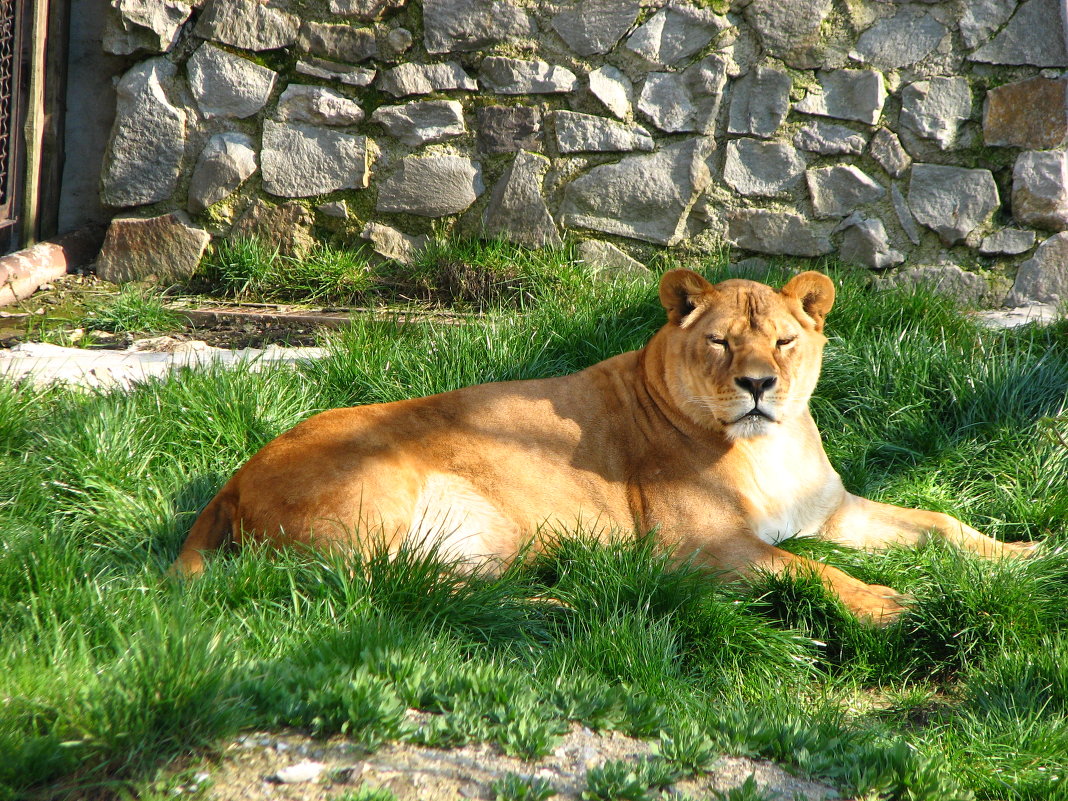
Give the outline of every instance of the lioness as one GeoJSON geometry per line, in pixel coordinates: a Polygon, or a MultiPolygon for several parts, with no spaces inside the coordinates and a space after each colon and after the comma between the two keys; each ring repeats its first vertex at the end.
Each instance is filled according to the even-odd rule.
{"type": "Polygon", "coordinates": [[[668,321],[642,350],[624,353],[565,377],[479,385],[419,399],[329,411],[313,416],[265,446],[230,479],[197,519],[171,571],[191,575],[204,570],[203,553],[228,541],[360,546],[354,531],[376,531],[393,550],[406,538],[436,538],[443,552],[484,564],[503,566],[543,527],[593,529],[606,537],[612,530],[650,531],[679,558],[737,575],[756,570],[812,570],[859,618],[886,624],[902,613],[904,597],[889,587],[866,584],[839,570],[774,547],[786,537],[818,535],[858,549],[917,544],[934,535],[986,557],[1028,552],[1031,543],[1004,544],[947,515],[880,504],[848,493],[827,458],[807,405],[821,369],[824,321],[835,299],[834,283],[822,274],[805,271],[779,290],[748,280],[728,280],[713,286],[691,270],[672,270],[663,276],[659,293],[668,321]]]}

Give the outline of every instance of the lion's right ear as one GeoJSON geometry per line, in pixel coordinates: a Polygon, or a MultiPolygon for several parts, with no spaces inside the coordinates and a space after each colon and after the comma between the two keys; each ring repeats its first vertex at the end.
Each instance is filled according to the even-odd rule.
{"type": "Polygon", "coordinates": [[[675,269],[667,272],[662,276],[659,291],[660,301],[668,313],[668,318],[671,323],[682,324],[686,319],[698,306],[702,297],[713,292],[714,288],[708,281],[696,273],[686,269],[675,269]]]}
{"type": "Polygon", "coordinates": [[[826,316],[835,301],[835,288],[832,280],[824,274],[813,271],[806,271],[796,276],[782,288],[781,294],[798,300],[803,310],[815,323],[816,330],[822,332],[826,316]]]}

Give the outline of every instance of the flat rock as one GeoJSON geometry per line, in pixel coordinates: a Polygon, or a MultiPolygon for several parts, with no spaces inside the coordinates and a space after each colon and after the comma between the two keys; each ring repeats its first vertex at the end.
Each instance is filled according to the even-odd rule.
{"type": "Polygon", "coordinates": [[[330,0],[329,9],[331,14],[353,18],[365,22],[372,22],[378,20],[386,13],[404,6],[407,0],[330,0]]]}
{"type": "Polygon", "coordinates": [[[891,186],[891,199],[898,221],[909,240],[914,245],[918,245],[921,240],[920,230],[898,185],[896,183],[891,186]]]}
{"type": "Polygon", "coordinates": [[[402,212],[428,217],[439,217],[464,211],[484,192],[480,166],[467,158],[456,156],[418,157],[410,156],[403,159],[391,175],[380,183],[376,209],[381,212],[402,212]]]}
{"type": "Polygon", "coordinates": [[[543,156],[521,150],[493,188],[483,216],[483,228],[487,234],[530,247],[557,246],[562,245],[562,240],[542,195],[542,181],[550,165],[549,160],[543,156]]]}
{"type": "Polygon", "coordinates": [[[350,215],[347,203],[343,200],[322,203],[316,206],[316,210],[325,216],[337,219],[348,219],[350,215]]]}
{"type": "Polygon", "coordinates": [[[897,134],[884,127],[880,127],[873,136],[869,148],[869,152],[873,159],[892,177],[899,177],[911,166],[912,160],[901,144],[897,134]]]}
{"type": "Polygon", "coordinates": [[[255,146],[250,136],[236,132],[227,132],[212,136],[200,154],[191,177],[188,193],[188,210],[193,213],[199,213],[228,196],[257,170],[255,146]]]}
{"type": "Polygon", "coordinates": [[[211,238],[207,232],[192,225],[184,212],[175,212],[151,218],[116,217],[110,223],[105,240],[96,263],[96,274],[102,279],[116,284],[153,278],[162,283],[169,283],[187,278],[194,272],[211,238]]]}
{"type": "Polygon", "coordinates": [[[111,0],[105,22],[102,43],[105,52],[117,55],[128,55],[141,52],[154,53],[166,53],[176,42],[181,27],[191,15],[192,7],[176,0],[111,0]]]}
{"type": "Polygon", "coordinates": [[[219,48],[209,43],[204,43],[189,59],[186,66],[190,88],[199,109],[205,117],[245,118],[257,113],[264,107],[272,91],[277,75],[273,70],[219,48]]]}
{"type": "Polygon", "coordinates": [[[277,7],[254,0],[210,0],[201,14],[194,30],[197,36],[247,50],[262,51],[286,47],[296,42],[300,23],[297,16],[277,7]]]}
{"type": "Polygon", "coordinates": [[[968,83],[963,77],[935,77],[928,80],[918,81],[908,85],[901,92],[902,107],[901,122],[921,137],[936,141],[940,149],[948,149],[956,145],[961,125],[971,116],[972,96],[968,83]]]}
{"type": "Polygon", "coordinates": [[[551,23],[553,28],[573,51],[582,57],[608,53],[636,21],[640,6],[639,0],[582,0],[565,8],[553,16],[551,23]]]}
{"type": "Polygon", "coordinates": [[[310,57],[298,60],[295,69],[296,73],[353,86],[362,87],[370,85],[377,74],[376,70],[310,57]]]}
{"type": "Polygon", "coordinates": [[[693,64],[682,73],[654,72],[647,75],[637,104],[639,111],[649,118],[658,129],[671,133],[685,132],[714,133],[725,86],[727,82],[730,63],[725,57],[713,54],[693,64]]]}
{"type": "Polygon", "coordinates": [[[924,265],[901,270],[875,283],[877,289],[901,288],[908,289],[920,288],[949,298],[966,308],[977,308],[991,302],[991,288],[986,279],[974,273],[968,272],[954,264],[924,265]]]}
{"type": "Polygon", "coordinates": [[[793,137],[793,145],[799,149],[824,155],[860,155],[867,144],[867,139],[863,134],[846,127],[822,121],[815,121],[803,126],[793,137]]]}
{"type": "Polygon", "coordinates": [[[302,760],[301,762],[288,766],[267,777],[268,781],[285,784],[296,784],[317,781],[326,769],[326,763],[311,760],[302,760]]]}
{"type": "Polygon", "coordinates": [[[314,216],[308,208],[296,202],[290,201],[276,205],[257,197],[230,229],[228,236],[229,240],[256,240],[286,256],[302,258],[310,253],[316,241],[312,234],[314,216]]]}
{"type": "Polygon", "coordinates": [[[1052,231],[1063,231],[1068,229],[1068,153],[1064,150],[1051,151],[1025,151],[1018,156],[1013,169],[1012,198],[1013,217],[1021,224],[1052,231]]]}
{"type": "Polygon", "coordinates": [[[651,276],[651,272],[645,265],[631,257],[620,248],[611,243],[598,240],[585,240],[578,245],[577,252],[580,259],[596,277],[606,280],[613,280],[619,278],[647,278],[651,276]]]}
{"type": "Polygon", "coordinates": [[[175,65],[161,57],[141,62],[125,73],[117,85],[116,115],[106,152],[102,174],[102,200],[108,206],[127,207],[154,203],[171,197],[176,190],[186,141],[186,112],[171,104],[163,87],[173,80],[176,70],[175,65]]]}
{"type": "Polygon", "coordinates": [[[943,243],[948,246],[959,241],[990,217],[999,205],[999,194],[990,170],[970,169],[930,164],[917,163],[912,166],[908,196],[908,204],[913,215],[918,222],[938,233],[943,243]]]}
{"type": "Polygon", "coordinates": [[[1020,264],[1013,287],[1006,301],[1006,305],[1017,306],[1035,302],[1040,303],[1060,304],[1068,299],[1068,232],[1061,232],[1052,236],[1039,245],[1032,258],[1020,264]]]}
{"type": "Polygon", "coordinates": [[[305,21],[299,31],[297,46],[303,51],[315,56],[335,61],[357,63],[379,56],[376,36],[372,28],[359,28],[348,25],[305,21]]]}
{"type": "Polygon", "coordinates": [[[983,239],[979,248],[979,252],[984,255],[1018,255],[1031,249],[1036,241],[1036,235],[1034,231],[1009,228],[999,230],[983,239]]]}
{"type": "Polygon", "coordinates": [[[543,143],[543,114],[541,108],[526,106],[485,106],[477,109],[478,139],[479,150],[485,154],[497,154],[522,150],[533,151],[541,151],[543,143]]]}
{"type": "Polygon", "coordinates": [[[794,105],[798,112],[841,119],[860,121],[872,125],[877,123],[885,103],[886,93],[881,73],[871,70],[832,70],[816,74],[820,84],[820,90],[810,90],[804,99],[794,105]]]}
{"type": "Polygon", "coordinates": [[[563,67],[552,65],[545,61],[516,59],[497,56],[489,56],[482,61],[479,78],[480,84],[483,90],[502,94],[540,94],[569,92],[575,88],[577,81],[575,74],[563,67]]]}
{"type": "Polygon", "coordinates": [[[426,248],[430,241],[427,235],[409,235],[389,226],[374,222],[369,222],[361,232],[360,236],[369,242],[375,253],[384,258],[393,260],[403,264],[412,264],[417,256],[426,248]]]}
{"type": "Polygon", "coordinates": [[[329,128],[295,123],[280,123],[265,119],[263,126],[261,165],[264,189],[273,195],[285,197],[304,197],[322,194],[344,189],[360,189],[368,186],[370,161],[366,137],[353,135],[329,128]]]}
{"type": "Polygon", "coordinates": [[[326,87],[308,85],[290,84],[280,96],[274,117],[280,121],[289,122],[302,122],[317,125],[340,126],[357,124],[365,117],[364,112],[358,103],[334,90],[326,87]]]}
{"type": "Polygon", "coordinates": [[[629,151],[639,150],[650,151],[654,149],[654,141],[646,129],[637,125],[628,125],[593,115],[567,111],[558,111],[553,114],[554,127],[558,148],[561,153],[629,151]]]}
{"type": "Polygon", "coordinates": [[[800,185],[806,166],[804,160],[796,149],[787,144],[779,142],[765,142],[753,139],[742,138],[730,141],[727,145],[723,176],[725,182],[741,195],[771,197],[784,196],[800,185]]]}
{"type": "Polygon", "coordinates": [[[885,189],[857,167],[850,165],[837,165],[829,167],[811,169],[806,172],[806,179],[812,200],[814,211],[817,217],[843,217],[849,214],[859,206],[875,202],[885,196],[885,189]]]}
{"type": "Polygon", "coordinates": [[[983,43],[1009,19],[1018,4],[1018,0],[970,0],[965,6],[959,25],[960,31],[966,48],[974,48],[983,43]]]}
{"type": "Polygon", "coordinates": [[[672,3],[656,12],[652,17],[631,34],[626,43],[626,47],[652,64],[663,67],[672,66],[693,55],[710,43],[716,34],[731,26],[726,17],[704,9],[699,9],[686,5],[672,3]]]}
{"type": "Polygon", "coordinates": [[[844,224],[842,239],[839,248],[839,256],[844,262],[878,270],[888,268],[904,261],[904,255],[890,247],[882,221],[877,218],[865,218],[855,215],[844,224]]]}
{"type": "Polygon", "coordinates": [[[380,89],[397,97],[424,94],[441,91],[460,90],[471,91],[478,90],[477,82],[466,73],[461,65],[455,62],[443,62],[445,63],[427,64],[403,63],[380,74],[378,83],[380,89]]]}
{"type": "Polygon", "coordinates": [[[626,119],[631,114],[631,100],[633,93],[633,87],[631,81],[618,69],[610,65],[604,65],[589,74],[588,79],[591,92],[603,105],[607,110],[619,119],[626,119]]]}
{"type": "Polygon", "coordinates": [[[419,101],[393,106],[381,106],[371,115],[371,122],[381,124],[390,135],[410,146],[442,141],[466,133],[462,106],[459,102],[450,100],[433,100],[429,101],[419,101]]]}
{"type": "Polygon", "coordinates": [[[975,314],[975,318],[980,324],[993,329],[1010,329],[1032,324],[1039,325],[1048,325],[1064,317],[1055,304],[1028,304],[1022,306],[981,311],[975,314]]]}
{"type": "Polygon", "coordinates": [[[984,140],[987,145],[1017,147],[1036,150],[1057,148],[1068,142],[1068,78],[1049,78],[1038,76],[989,89],[987,93],[983,119],[984,140]]]}
{"type": "Polygon", "coordinates": [[[892,17],[881,19],[861,34],[858,40],[855,53],[862,60],[880,69],[894,69],[909,66],[923,59],[935,50],[948,32],[945,26],[928,12],[919,7],[907,5],[900,7],[892,17]]]}
{"type": "Polygon", "coordinates": [[[536,32],[536,26],[529,13],[509,3],[496,0],[424,0],[423,7],[424,41],[427,51],[431,54],[480,50],[498,42],[533,36],[536,32]]]}
{"type": "Polygon", "coordinates": [[[787,65],[802,69],[808,69],[820,66],[822,25],[832,7],[832,0],[754,0],[744,8],[745,18],[757,33],[764,48],[769,54],[784,61],[787,65]]]}
{"type": "Polygon", "coordinates": [[[565,186],[561,209],[564,223],[571,227],[582,227],[666,245],[675,244],[685,236],[687,217],[698,197],[711,180],[707,162],[712,145],[704,139],[691,139],[663,146],[657,153],[625,156],[618,163],[598,165],[565,186]]]}
{"type": "Polygon", "coordinates": [[[994,39],[974,52],[970,57],[974,61],[996,64],[1027,65],[1042,67],[1068,67],[1068,54],[1065,25],[1065,13],[1062,0],[1025,0],[994,39]]]}
{"type": "Polygon", "coordinates": [[[794,213],[769,211],[760,209],[741,209],[729,214],[727,237],[737,247],[762,253],[811,257],[828,254],[834,250],[829,237],[819,232],[810,221],[794,213]]]}
{"type": "Polygon", "coordinates": [[[789,95],[792,84],[790,76],[781,70],[758,65],[734,82],[729,110],[728,132],[752,135],[766,138],[773,136],[785,119],[790,107],[789,95]]]}

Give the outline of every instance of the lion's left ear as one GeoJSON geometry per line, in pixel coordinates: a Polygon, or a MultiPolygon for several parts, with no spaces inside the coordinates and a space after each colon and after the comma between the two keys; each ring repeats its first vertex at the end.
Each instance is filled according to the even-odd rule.
{"type": "Polygon", "coordinates": [[[793,278],[781,289],[781,294],[787,297],[798,299],[805,313],[815,321],[817,331],[823,331],[825,318],[833,305],[835,298],[835,287],[830,278],[823,274],[813,271],[806,271],[793,278]]]}
{"type": "Polygon", "coordinates": [[[669,321],[675,324],[683,324],[686,319],[697,307],[701,298],[708,293],[714,292],[714,288],[706,279],[694,272],[686,269],[675,269],[667,272],[662,276],[659,291],[661,303],[668,313],[669,321]]]}

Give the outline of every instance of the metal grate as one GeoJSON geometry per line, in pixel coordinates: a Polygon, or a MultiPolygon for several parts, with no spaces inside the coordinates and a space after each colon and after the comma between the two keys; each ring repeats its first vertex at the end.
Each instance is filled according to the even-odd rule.
{"type": "Polygon", "coordinates": [[[19,15],[19,0],[0,0],[0,218],[10,218],[11,187],[13,179],[13,160],[16,101],[15,97],[18,48],[17,36],[19,15]]]}

